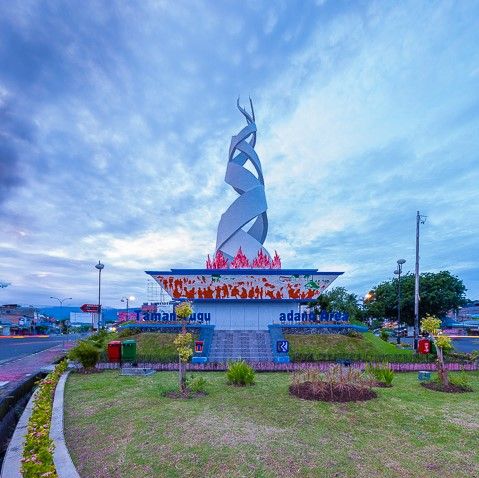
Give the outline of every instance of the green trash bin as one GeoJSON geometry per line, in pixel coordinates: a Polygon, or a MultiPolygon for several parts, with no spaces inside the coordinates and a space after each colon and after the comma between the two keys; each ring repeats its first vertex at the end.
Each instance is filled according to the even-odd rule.
{"type": "Polygon", "coordinates": [[[137,345],[135,340],[126,340],[122,342],[122,348],[121,353],[123,362],[134,362],[136,359],[136,347],[137,345]]]}

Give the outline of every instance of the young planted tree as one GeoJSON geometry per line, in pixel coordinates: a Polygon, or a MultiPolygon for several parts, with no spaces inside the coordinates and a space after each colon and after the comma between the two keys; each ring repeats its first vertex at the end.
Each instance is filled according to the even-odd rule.
{"type": "Polygon", "coordinates": [[[192,345],[193,341],[193,337],[191,333],[187,333],[186,328],[186,320],[193,312],[192,304],[188,300],[178,305],[175,309],[176,316],[181,321],[182,329],[181,333],[175,338],[174,343],[177,349],[179,356],[179,388],[181,393],[186,394],[186,364],[193,354],[192,345]]]}
{"type": "Polygon", "coordinates": [[[435,345],[437,353],[437,359],[438,375],[443,387],[448,387],[449,383],[448,377],[448,373],[445,367],[444,360],[444,352],[452,348],[451,338],[442,334],[442,331],[440,330],[441,320],[434,316],[427,314],[421,321],[421,329],[431,337],[435,345]]]}

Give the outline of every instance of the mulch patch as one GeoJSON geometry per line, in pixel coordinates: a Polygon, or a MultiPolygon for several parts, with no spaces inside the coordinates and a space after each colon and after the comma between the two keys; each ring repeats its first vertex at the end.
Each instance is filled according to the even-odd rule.
{"type": "Polygon", "coordinates": [[[333,402],[366,401],[377,397],[376,392],[369,387],[365,387],[349,384],[336,384],[332,385],[321,382],[311,382],[307,381],[299,384],[290,385],[289,390],[290,394],[306,400],[311,400],[333,402]]]}
{"type": "Polygon", "coordinates": [[[434,381],[429,382],[421,382],[421,386],[430,390],[438,391],[448,393],[464,393],[473,391],[471,387],[449,384],[446,388],[441,383],[434,381]]]}
{"type": "Polygon", "coordinates": [[[99,373],[103,372],[103,370],[95,368],[85,368],[81,367],[83,368],[76,368],[71,370],[72,373],[85,374],[92,374],[99,373]]]}
{"type": "Polygon", "coordinates": [[[207,395],[207,393],[205,392],[196,392],[188,391],[185,393],[179,392],[181,391],[175,390],[177,391],[169,391],[162,393],[162,396],[169,398],[176,399],[190,399],[203,397],[207,395]]]}

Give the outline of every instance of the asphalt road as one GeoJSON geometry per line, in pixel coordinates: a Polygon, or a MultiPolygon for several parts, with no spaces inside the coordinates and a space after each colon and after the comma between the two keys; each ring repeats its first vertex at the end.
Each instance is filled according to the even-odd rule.
{"type": "Polygon", "coordinates": [[[458,352],[468,353],[479,350],[479,337],[469,338],[453,339],[452,342],[454,349],[458,352]]]}
{"type": "Polygon", "coordinates": [[[63,341],[74,340],[78,338],[78,335],[71,335],[69,336],[51,336],[47,338],[34,337],[16,338],[0,338],[0,364],[8,362],[52,347],[56,345],[63,344],[63,341]]]}
{"type": "MultiPolygon", "coordinates": [[[[479,350],[479,336],[475,337],[471,336],[471,337],[462,338],[458,339],[452,339],[452,343],[455,351],[462,353],[470,353],[479,350]]],[[[406,343],[413,344],[413,337],[405,337],[401,338],[401,342],[406,343]]],[[[396,343],[396,338],[391,338],[389,342],[396,343]]]]}

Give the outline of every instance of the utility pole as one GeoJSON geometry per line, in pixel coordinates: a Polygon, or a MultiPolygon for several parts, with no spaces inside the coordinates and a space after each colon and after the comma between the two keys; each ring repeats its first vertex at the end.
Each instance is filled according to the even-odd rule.
{"type": "Polygon", "coordinates": [[[105,266],[99,260],[95,267],[98,271],[99,275],[98,276],[98,326],[97,326],[99,331],[102,324],[102,317],[101,296],[101,272],[102,270],[105,266]]]}
{"type": "Polygon", "coordinates": [[[414,313],[414,350],[417,350],[418,345],[419,333],[419,299],[420,301],[419,292],[419,248],[420,228],[420,224],[424,224],[426,220],[427,216],[421,216],[419,211],[417,211],[416,220],[416,251],[415,274],[415,290],[414,313]]]}

